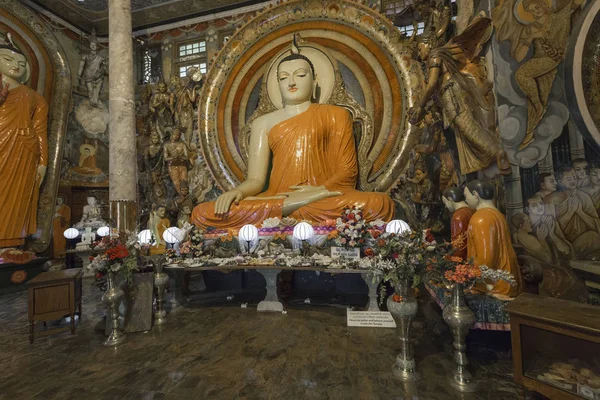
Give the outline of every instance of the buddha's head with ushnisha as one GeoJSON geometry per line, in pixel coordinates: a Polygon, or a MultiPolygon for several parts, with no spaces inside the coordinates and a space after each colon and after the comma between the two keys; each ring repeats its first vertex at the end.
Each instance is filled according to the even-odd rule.
{"type": "Polygon", "coordinates": [[[277,79],[284,105],[293,105],[302,103],[311,100],[316,88],[316,75],[314,66],[309,58],[300,53],[297,41],[297,36],[294,34],[291,50],[291,54],[283,58],[279,63],[277,67],[277,79]]]}
{"type": "Polygon", "coordinates": [[[7,33],[5,37],[0,39],[0,73],[4,76],[22,83],[26,82],[29,78],[30,71],[29,70],[29,65],[24,54],[13,42],[11,34],[7,33]]]}

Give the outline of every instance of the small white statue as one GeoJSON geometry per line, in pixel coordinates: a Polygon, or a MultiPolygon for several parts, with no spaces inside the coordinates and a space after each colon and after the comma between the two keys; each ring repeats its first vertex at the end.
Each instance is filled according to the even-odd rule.
{"type": "Polygon", "coordinates": [[[96,233],[92,232],[92,228],[88,226],[88,227],[85,228],[85,232],[82,234],[81,238],[82,238],[81,242],[77,243],[76,248],[78,249],[83,248],[87,248],[94,242],[96,238],[96,233]]]}
{"type": "Polygon", "coordinates": [[[79,229],[90,227],[90,228],[95,229],[106,225],[106,222],[102,219],[101,212],[101,206],[97,204],[97,199],[91,196],[87,198],[87,205],[83,207],[83,213],[81,221],[74,226],[79,229]]]}

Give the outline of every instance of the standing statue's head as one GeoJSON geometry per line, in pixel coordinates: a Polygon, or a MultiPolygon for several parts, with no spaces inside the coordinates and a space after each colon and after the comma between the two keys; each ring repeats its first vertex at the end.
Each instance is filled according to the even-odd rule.
{"type": "Polygon", "coordinates": [[[470,208],[475,208],[479,205],[482,200],[494,200],[495,196],[495,188],[493,184],[489,182],[481,180],[473,180],[467,184],[464,190],[465,200],[470,208]]]}
{"type": "Polygon", "coordinates": [[[96,36],[95,29],[93,29],[91,34],[90,37],[90,49],[92,53],[96,53],[98,48],[98,41],[96,36]]]}
{"type": "Polygon", "coordinates": [[[21,83],[25,83],[29,78],[30,72],[30,68],[24,53],[19,50],[12,40],[11,34],[7,33],[5,38],[0,40],[0,72],[4,76],[21,83]]]}
{"type": "Polygon", "coordinates": [[[465,201],[464,190],[457,187],[451,187],[444,190],[442,196],[442,200],[445,206],[450,213],[456,211],[456,204],[465,201]]]}

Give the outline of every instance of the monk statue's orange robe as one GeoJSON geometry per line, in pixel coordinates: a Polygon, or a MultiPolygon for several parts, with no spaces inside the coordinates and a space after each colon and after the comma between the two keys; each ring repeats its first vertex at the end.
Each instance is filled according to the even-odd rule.
{"type": "Polygon", "coordinates": [[[62,254],[66,249],[66,239],[64,236],[64,231],[69,227],[70,223],[71,213],[70,209],[67,205],[63,204],[57,207],[56,214],[53,220],[53,246],[54,252],[53,254],[54,258],[61,258],[65,256],[62,254]]]}
{"type": "Polygon", "coordinates": [[[475,266],[485,265],[492,269],[508,271],[514,276],[517,282],[517,286],[512,286],[503,281],[496,282],[493,289],[489,292],[484,284],[478,284],[477,289],[481,291],[499,294],[514,297],[521,293],[523,286],[522,279],[515,252],[512,246],[510,231],[505,216],[495,208],[484,208],[475,212],[471,218],[468,228],[467,237],[467,258],[472,258],[475,266]]]}
{"type": "MultiPolygon", "coordinates": [[[[275,125],[268,134],[268,141],[272,154],[272,166],[268,190],[257,197],[267,197],[290,191],[290,187],[299,185],[324,186],[331,191],[340,191],[343,195],[325,199],[311,203],[293,212],[290,217],[300,220],[308,220],[318,224],[340,217],[344,209],[352,207],[360,207],[363,211],[364,219],[368,221],[379,219],[390,221],[394,214],[394,204],[390,197],[383,193],[362,192],[355,189],[358,170],[356,150],[352,129],[352,120],[349,112],[339,106],[312,104],[307,111],[275,125]]],[[[211,227],[220,228],[238,228],[246,224],[258,225],[270,217],[282,218],[283,199],[241,200],[238,205],[233,203],[228,214],[222,218],[214,215],[214,202],[202,203],[195,208],[192,215],[192,222],[203,228],[211,227]]]]}
{"type": "Polygon", "coordinates": [[[474,210],[468,207],[463,207],[453,212],[451,220],[451,239],[455,251],[452,255],[467,259],[467,233],[470,220],[474,213],[474,210]]]}
{"type": "Polygon", "coordinates": [[[40,182],[37,181],[37,169],[39,165],[47,165],[48,152],[47,135],[47,120],[48,108],[47,103],[43,97],[33,90],[23,85],[10,90],[5,102],[0,108],[0,184],[2,188],[0,192],[0,248],[21,245],[27,235],[36,233],[37,223],[36,217],[40,182]]]}

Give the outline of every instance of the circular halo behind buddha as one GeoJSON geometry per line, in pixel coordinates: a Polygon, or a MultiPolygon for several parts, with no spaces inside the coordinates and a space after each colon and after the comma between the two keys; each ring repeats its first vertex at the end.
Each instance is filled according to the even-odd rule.
{"type": "Polygon", "coordinates": [[[362,4],[351,1],[322,3],[311,1],[292,0],[269,8],[258,14],[238,31],[227,43],[214,60],[206,80],[199,107],[199,130],[202,149],[209,168],[221,190],[230,190],[243,182],[246,173],[249,130],[251,122],[259,116],[275,110],[282,105],[275,86],[267,84],[277,60],[287,52],[294,33],[299,33],[303,40],[300,46],[309,58],[315,62],[320,93],[319,102],[341,106],[349,110],[353,116],[359,168],[358,190],[389,192],[409,160],[409,151],[417,141],[416,129],[408,123],[408,111],[421,90],[422,74],[419,64],[411,60],[411,51],[401,40],[396,27],[384,16],[362,4]]]}

